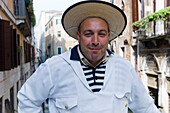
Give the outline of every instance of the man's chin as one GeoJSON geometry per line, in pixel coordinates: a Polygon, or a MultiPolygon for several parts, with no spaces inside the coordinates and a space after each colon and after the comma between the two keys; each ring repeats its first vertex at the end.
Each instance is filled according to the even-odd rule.
{"type": "Polygon", "coordinates": [[[97,57],[93,57],[91,58],[93,62],[97,62],[101,60],[97,57]]]}

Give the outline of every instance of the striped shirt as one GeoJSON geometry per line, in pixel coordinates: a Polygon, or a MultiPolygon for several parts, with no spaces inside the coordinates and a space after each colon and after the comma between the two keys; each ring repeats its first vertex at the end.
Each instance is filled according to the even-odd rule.
{"type": "Polygon", "coordinates": [[[79,49],[79,45],[77,48],[78,49],[78,53],[80,57],[80,60],[83,71],[86,79],[90,87],[93,92],[99,92],[101,89],[104,83],[104,78],[106,66],[106,61],[108,60],[109,56],[108,52],[106,52],[106,54],[102,61],[100,62],[99,63],[96,67],[93,67],[88,61],[81,53],[79,49]]]}
{"type": "Polygon", "coordinates": [[[106,65],[106,61],[105,63],[101,63],[101,64],[95,67],[96,68],[86,65],[85,66],[82,62],[81,65],[84,72],[85,77],[90,87],[93,92],[99,92],[101,89],[103,85],[104,81],[104,77],[106,65]]]}

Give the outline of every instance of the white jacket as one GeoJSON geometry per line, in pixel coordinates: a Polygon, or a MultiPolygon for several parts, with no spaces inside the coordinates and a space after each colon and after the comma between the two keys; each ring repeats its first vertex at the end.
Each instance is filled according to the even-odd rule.
{"type": "Polygon", "coordinates": [[[110,57],[106,64],[106,69],[104,81],[104,84],[100,92],[94,93],[91,90],[86,80],[80,63],[79,58],[76,47],[75,47],[70,51],[65,53],[57,56],[55,56],[49,59],[39,67],[35,73],[30,77],[22,87],[18,94],[19,103],[18,108],[18,113],[42,113],[41,104],[49,97],[49,109],[50,113],[127,113],[128,107],[135,113],[160,113],[156,107],[152,98],[148,94],[144,86],[135,71],[131,64],[127,61],[114,53],[110,55],[110,57]]]}

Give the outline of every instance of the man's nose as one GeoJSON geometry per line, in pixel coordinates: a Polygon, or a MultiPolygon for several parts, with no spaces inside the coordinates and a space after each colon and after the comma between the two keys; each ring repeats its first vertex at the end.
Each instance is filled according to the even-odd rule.
{"type": "Polygon", "coordinates": [[[98,34],[95,34],[92,38],[92,42],[94,45],[98,45],[99,43],[99,39],[98,34]]]}

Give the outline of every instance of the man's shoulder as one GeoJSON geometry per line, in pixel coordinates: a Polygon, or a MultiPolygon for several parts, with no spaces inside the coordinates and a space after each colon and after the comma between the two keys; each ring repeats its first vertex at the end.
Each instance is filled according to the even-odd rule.
{"type": "Polygon", "coordinates": [[[59,55],[52,56],[52,57],[47,59],[45,62],[45,63],[50,64],[59,64],[59,62],[63,62],[65,59],[69,59],[69,51],[68,51],[66,52],[65,52],[59,55]]]}
{"type": "Polygon", "coordinates": [[[131,62],[121,56],[115,53],[111,55],[110,60],[113,64],[114,65],[120,66],[123,67],[121,66],[126,67],[130,67],[133,65],[130,63],[131,62]]]}
{"type": "Polygon", "coordinates": [[[120,61],[125,63],[129,63],[129,61],[121,56],[115,53],[111,54],[111,57],[109,57],[113,60],[120,61]]]}

